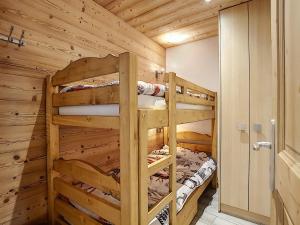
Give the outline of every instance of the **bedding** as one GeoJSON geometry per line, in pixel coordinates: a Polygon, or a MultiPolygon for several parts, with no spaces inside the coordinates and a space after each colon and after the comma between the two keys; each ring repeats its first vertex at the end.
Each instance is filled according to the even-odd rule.
{"type": "MultiPolygon", "coordinates": [[[[216,163],[203,152],[194,152],[177,146],[176,164],[177,163],[176,177],[177,183],[177,198],[176,203],[178,212],[182,209],[186,201],[193,191],[204,183],[213,173],[216,169],[216,163]]],[[[148,191],[148,200],[149,204],[148,207],[150,208],[169,193],[168,179],[169,177],[167,168],[155,174],[150,177],[150,183],[148,191]]],[[[105,199],[115,204],[119,204],[119,199],[110,193],[106,193],[100,190],[85,184],[79,183],[78,186],[88,192],[105,199]]],[[[149,223],[152,225],[163,225],[168,224],[168,207],[166,207],[149,223]]],[[[149,164],[159,159],[164,155],[168,154],[169,150],[167,145],[162,149],[153,151],[148,157],[148,162],[149,164]]],[[[92,217],[98,220],[104,224],[111,224],[105,221],[95,214],[73,202],[71,202],[75,207],[83,211],[92,217]]],[[[120,173],[119,168],[111,170],[110,175],[119,181],[120,173]]]]}
{"type": "MultiPolygon", "coordinates": [[[[168,90],[168,85],[148,83],[143,81],[138,81],[137,84],[137,94],[140,95],[146,95],[153,96],[164,97],[167,90],[168,90]]],[[[107,86],[118,85],[119,85],[119,81],[118,80],[114,80],[109,82],[101,84],[93,85],[77,85],[64,87],[60,92],[62,93],[75,91],[92,88],[99,88],[107,86]]],[[[197,94],[192,92],[188,90],[187,93],[188,95],[200,98],[209,99],[209,96],[206,94],[197,94]]],[[[177,86],[176,91],[177,93],[181,93],[181,87],[177,86]]]]}

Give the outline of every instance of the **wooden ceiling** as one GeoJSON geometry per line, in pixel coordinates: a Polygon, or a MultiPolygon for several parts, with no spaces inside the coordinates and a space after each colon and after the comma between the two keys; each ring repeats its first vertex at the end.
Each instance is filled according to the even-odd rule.
{"type": "Polygon", "coordinates": [[[166,48],[194,41],[218,35],[218,11],[225,8],[248,1],[249,0],[212,0],[208,2],[204,0],[93,0],[128,23],[135,28],[161,45],[166,48]]]}

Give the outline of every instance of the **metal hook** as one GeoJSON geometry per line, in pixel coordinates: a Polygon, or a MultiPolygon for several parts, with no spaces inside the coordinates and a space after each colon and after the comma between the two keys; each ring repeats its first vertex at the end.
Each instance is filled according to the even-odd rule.
{"type": "Polygon", "coordinates": [[[20,46],[24,45],[24,41],[23,40],[25,31],[23,29],[20,37],[18,46],[20,47],[20,46]]]}
{"type": "Polygon", "coordinates": [[[11,26],[10,31],[8,38],[8,41],[11,42],[13,41],[12,35],[14,28],[14,26],[11,26]]]}

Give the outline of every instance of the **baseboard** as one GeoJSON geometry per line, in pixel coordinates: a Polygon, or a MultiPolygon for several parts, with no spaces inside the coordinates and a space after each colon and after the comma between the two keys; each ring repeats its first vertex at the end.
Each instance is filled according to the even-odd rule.
{"type": "Polygon", "coordinates": [[[267,225],[271,224],[270,223],[270,218],[265,216],[260,215],[241,209],[235,207],[229,206],[225,204],[221,204],[221,212],[243,219],[256,223],[267,225]]]}

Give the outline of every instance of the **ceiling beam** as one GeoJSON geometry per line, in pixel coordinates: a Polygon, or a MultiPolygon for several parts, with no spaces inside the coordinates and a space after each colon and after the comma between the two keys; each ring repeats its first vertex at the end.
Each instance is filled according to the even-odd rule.
{"type": "Polygon", "coordinates": [[[138,0],[115,0],[105,6],[106,9],[115,14],[116,14],[121,11],[124,10],[129,7],[138,2],[140,1],[138,0]]]}

